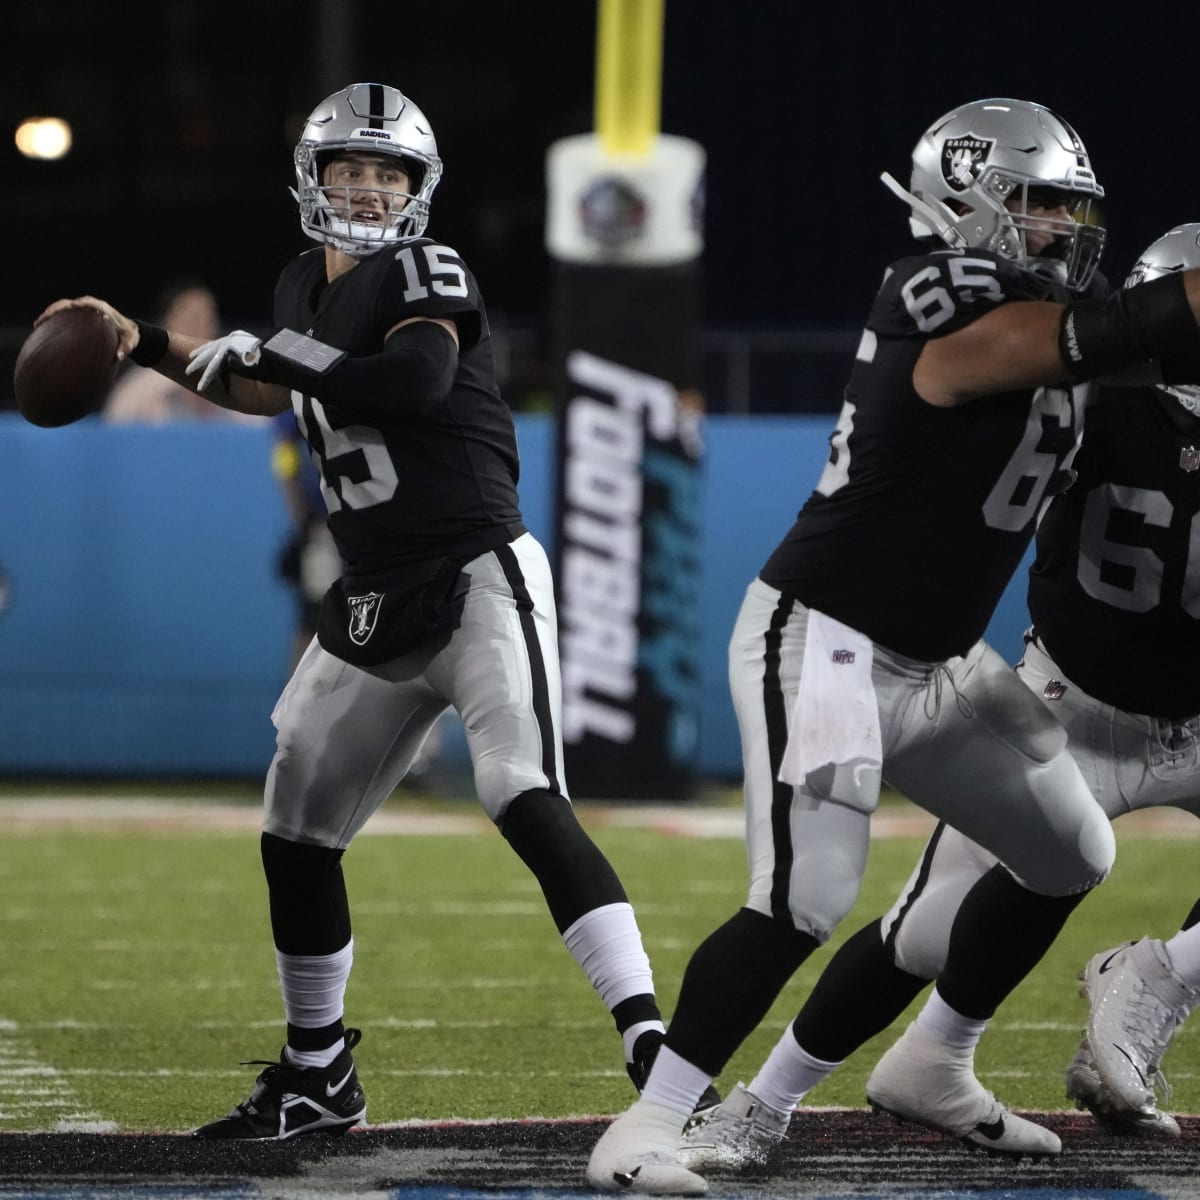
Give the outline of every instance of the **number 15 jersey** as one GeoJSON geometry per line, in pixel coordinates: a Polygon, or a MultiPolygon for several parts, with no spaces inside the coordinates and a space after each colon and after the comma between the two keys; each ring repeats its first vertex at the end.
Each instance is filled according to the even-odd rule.
{"type": "Polygon", "coordinates": [[[524,534],[516,491],[519,463],[513,420],[497,386],[487,317],[476,282],[454,250],[427,239],[415,239],[368,257],[332,281],[327,281],[323,247],[302,254],[284,269],[275,290],[275,325],[305,333],[354,356],[381,355],[388,330],[410,317],[453,319],[459,338],[457,371],[447,396],[365,395],[351,404],[336,405],[293,393],[297,423],[319,467],[331,531],[350,575],[365,575],[447,555],[466,561],[524,534]]]}
{"type": "Polygon", "coordinates": [[[903,655],[934,663],[966,652],[979,638],[1031,538],[1045,497],[1064,486],[1079,441],[1088,386],[1027,389],[988,395],[948,409],[929,404],[913,390],[913,368],[928,340],[959,330],[1005,302],[1040,299],[1029,276],[991,252],[938,250],[903,259],[889,266],[860,341],[824,472],[793,526],[760,573],[763,580],[903,655]]]}

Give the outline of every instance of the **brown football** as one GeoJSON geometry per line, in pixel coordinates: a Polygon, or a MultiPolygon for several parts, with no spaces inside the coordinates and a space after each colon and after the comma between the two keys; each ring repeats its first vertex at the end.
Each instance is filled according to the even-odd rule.
{"type": "Polygon", "coordinates": [[[14,394],[18,409],[29,422],[42,427],[56,427],[74,422],[94,411],[101,405],[113,383],[116,366],[117,331],[112,321],[92,307],[74,307],[61,310],[34,328],[21,347],[14,368],[14,394]]]}

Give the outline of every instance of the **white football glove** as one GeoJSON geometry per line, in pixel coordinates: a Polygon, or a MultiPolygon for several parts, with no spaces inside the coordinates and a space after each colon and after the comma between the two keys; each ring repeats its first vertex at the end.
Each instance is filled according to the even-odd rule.
{"type": "Polygon", "coordinates": [[[204,370],[196,386],[197,391],[202,392],[217,378],[228,356],[248,367],[256,366],[261,357],[261,340],[248,332],[237,330],[217,339],[208,342],[192,351],[189,356],[191,360],[184,373],[189,376],[202,369],[204,370]]]}

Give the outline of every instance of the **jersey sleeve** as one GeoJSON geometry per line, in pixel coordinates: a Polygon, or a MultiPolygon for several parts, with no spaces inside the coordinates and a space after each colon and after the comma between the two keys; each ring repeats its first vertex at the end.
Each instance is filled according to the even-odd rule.
{"type": "Polygon", "coordinates": [[[479,339],[483,325],[481,317],[483,302],[475,279],[455,250],[443,244],[421,239],[404,246],[395,254],[379,289],[377,305],[377,319],[382,331],[386,332],[399,322],[412,317],[452,318],[458,327],[460,348],[469,348],[479,339]]]}
{"type": "Polygon", "coordinates": [[[880,337],[925,339],[948,334],[964,327],[1001,304],[1014,300],[1030,300],[1038,298],[1031,281],[1010,262],[986,251],[940,251],[900,260],[889,267],[868,318],[867,328],[880,337]]]}

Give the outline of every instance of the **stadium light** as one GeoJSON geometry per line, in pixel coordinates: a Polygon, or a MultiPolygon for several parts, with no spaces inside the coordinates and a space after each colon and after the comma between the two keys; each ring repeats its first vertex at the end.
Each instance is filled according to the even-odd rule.
{"type": "Polygon", "coordinates": [[[70,125],[65,120],[55,117],[31,117],[23,120],[17,127],[14,138],[17,149],[24,157],[42,160],[57,160],[66,156],[72,148],[72,133],[70,125]]]}

